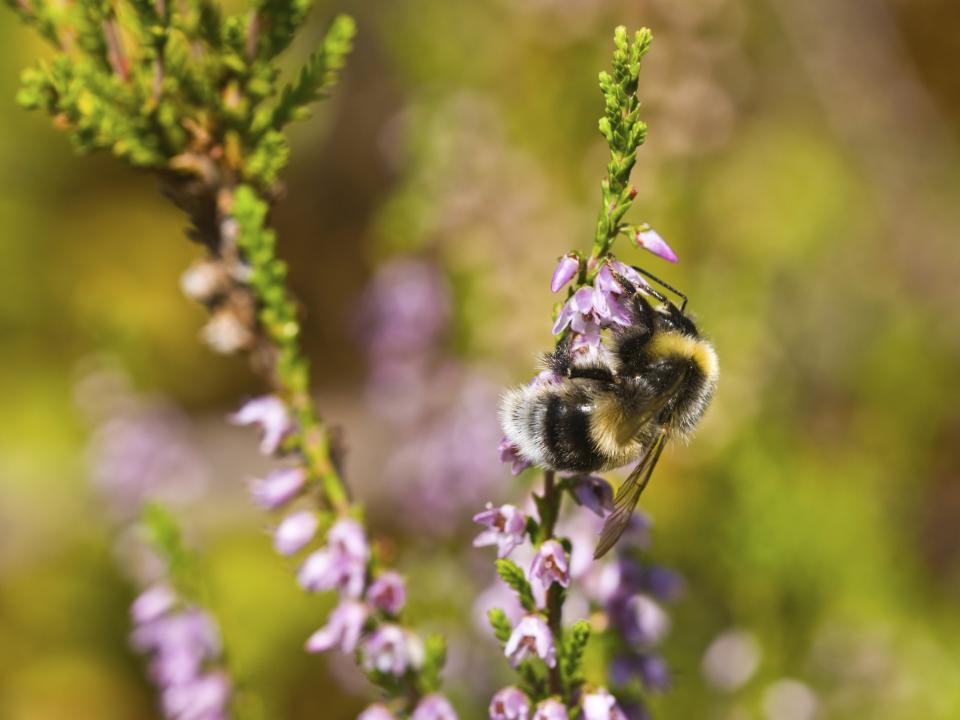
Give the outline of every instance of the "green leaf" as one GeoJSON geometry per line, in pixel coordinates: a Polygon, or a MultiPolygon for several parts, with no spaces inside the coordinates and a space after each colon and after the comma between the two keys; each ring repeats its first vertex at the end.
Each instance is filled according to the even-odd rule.
{"type": "Polygon", "coordinates": [[[421,693],[426,694],[435,691],[440,688],[442,670],[446,660],[446,642],[444,636],[437,634],[431,634],[425,640],[425,656],[424,663],[419,676],[419,689],[421,693]]]}
{"type": "Polygon", "coordinates": [[[341,15],[334,19],[324,38],[322,45],[313,52],[293,82],[285,86],[277,105],[271,111],[261,114],[255,123],[254,132],[264,131],[268,127],[280,129],[293,120],[304,119],[308,114],[306,106],[324,97],[323,92],[335,84],[338,72],[344,65],[347,54],[351,51],[353,38],[355,34],[355,24],[351,16],[341,15]]]}
{"type": "Polygon", "coordinates": [[[512,632],[512,627],[508,618],[503,610],[499,608],[493,608],[488,611],[488,619],[493,630],[496,638],[501,644],[506,644],[512,632]]]}
{"type": "Polygon", "coordinates": [[[503,581],[516,592],[519,600],[524,609],[528,611],[534,611],[536,606],[531,587],[525,576],[523,570],[512,561],[508,559],[498,559],[496,562],[496,569],[498,574],[503,581]]]}
{"type": "Polygon", "coordinates": [[[561,655],[561,668],[565,682],[565,686],[570,687],[583,682],[582,666],[584,653],[591,634],[590,624],[585,620],[578,620],[565,634],[561,655]]]}

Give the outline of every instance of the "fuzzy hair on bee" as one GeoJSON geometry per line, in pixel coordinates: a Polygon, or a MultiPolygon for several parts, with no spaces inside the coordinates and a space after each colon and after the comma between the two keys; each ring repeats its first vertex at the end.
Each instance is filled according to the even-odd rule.
{"type": "Polygon", "coordinates": [[[500,405],[500,423],[506,437],[516,447],[521,458],[545,469],[568,472],[589,472],[612,469],[641,460],[617,493],[614,512],[608,519],[596,552],[597,558],[611,548],[622,533],[667,441],[688,440],[715,393],[719,369],[716,352],[683,310],[649,287],[643,289],[662,302],[655,307],[625,277],[616,277],[626,290],[627,308],[632,320],[627,326],[614,330],[611,338],[594,351],[583,353],[570,351],[569,335],[541,363],[554,377],[506,391],[500,405]]]}

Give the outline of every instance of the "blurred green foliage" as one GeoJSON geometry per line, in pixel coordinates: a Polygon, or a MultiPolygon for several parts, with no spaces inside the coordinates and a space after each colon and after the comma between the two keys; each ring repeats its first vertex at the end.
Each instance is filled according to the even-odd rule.
{"type": "MultiPolygon", "coordinates": [[[[951,718],[960,716],[960,620],[960,423],[955,376],[960,354],[957,308],[960,90],[945,71],[957,9],[948,1],[853,3],[879,32],[863,33],[836,18],[834,3],[815,1],[808,16],[784,15],[784,2],[607,3],[404,0],[316,9],[317,19],[343,9],[358,16],[357,49],[338,98],[292,133],[287,197],[273,218],[294,289],[307,311],[303,330],[330,414],[357,417],[362,377],[348,331],[354,298],[376,259],[399,248],[432,252],[449,268],[458,302],[458,348],[498,368],[504,383],[528,376],[533,356],[549,345],[549,276],[557,255],[592,242],[597,180],[607,148],[596,132],[596,71],[606,65],[610,27],[650,25],[658,38],[639,85],[649,132],[633,175],[639,191],[632,219],[653,224],[682,257],[664,276],[691,296],[691,308],[716,343],[723,367],[719,394],[694,444],[668,452],[643,503],[654,518],[654,556],[684,573],[689,587],[664,648],[677,682],[652,704],[660,718],[779,718],[770,690],[781,677],[798,678],[816,694],[822,718],[951,718]],[[755,676],[733,693],[714,688],[700,671],[704,650],[729,627],[752,632],[762,653],[755,676]],[[862,51],[862,65],[831,62],[828,41],[833,35],[862,51]],[[809,64],[826,57],[827,73],[809,64]]],[[[191,515],[191,545],[201,548],[234,672],[263,699],[267,718],[349,717],[363,702],[363,687],[301,651],[302,639],[324,619],[324,602],[302,596],[269,548],[243,493],[257,462],[219,421],[240,395],[258,390],[241,361],[212,357],[195,339],[204,314],[176,292],[177,277],[195,252],[181,237],[181,217],[156,194],[152,182],[102,157],[76,159],[39,114],[26,115],[15,106],[18,70],[50,52],[8,14],[0,27],[0,158],[0,338],[0,638],[0,718],[150,718],[154,700],[124,636],[131,589],[115,567],[109,524],[89,488],[83,454],[87,431],[71,399],[78,366],[93,353],[118,355],[142,389],[163,391],[193,412],[218,471],[210,500],[191,515]]],[[[397,551],[411,576],[412,616],[442,631],[461,626],[476,590],[467,522],[462,537],[444,544],[399,536],[397,551]]],[[[453,690],[467,718],[483,717],[484,697],[503,680],[496,660],[453,690]]],[[[390,508],[377,510],[374,476],[357,483],[384,535],[391,536],[390,508]]],[[[291,51],[289,71],[308,59],[323,31],[318,21],[291,51]]],[[[346,427],[355,459],[366,452],[363,420],[346,427]]],[[[446,676],[460,675],[455,643],[446,676]]]]}

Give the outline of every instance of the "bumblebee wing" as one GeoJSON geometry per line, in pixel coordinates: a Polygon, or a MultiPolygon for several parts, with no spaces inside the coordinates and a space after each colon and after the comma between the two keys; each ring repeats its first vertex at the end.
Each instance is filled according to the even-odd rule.
{"type": "Polygon", "coordinates": [[[620,424],[617,430],[617,441],[624,445],[634,438],[644,428],[654,422],[683,385],[687,375],[687,368],[677,373],[663,389],[645,388],[641,391],[648,396],[639,398],[640,408],[639,412],[631,416],[628,421],[620,424]]]}
{"type": "Polygon", "coordinates": [[[617,542],[625,530],[642,493],[648,483],[661,454],[666,440],[666,430],[661,430],[638,464],[617,491],[612,514],[607,518],[594,553],[594,559],[598,559],[608,552],[617,542]]]}

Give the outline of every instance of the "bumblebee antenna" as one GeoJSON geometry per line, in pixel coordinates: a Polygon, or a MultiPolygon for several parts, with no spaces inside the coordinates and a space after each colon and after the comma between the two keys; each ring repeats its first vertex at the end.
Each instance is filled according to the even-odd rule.
{"type": "MultiPolygon", "coordinates": [[[[631,266],[635,270],[654,281],[660,285],[673,293],[682,299],[682,303],[680,307],[681,314],[683,314],[688,300],[687,296],[672,286],[642,268],[635,266],[631,266]]],[[[652,294],[658,299],[662,301],[669,302],[664,296],[655,290],[652,294]]]]}

